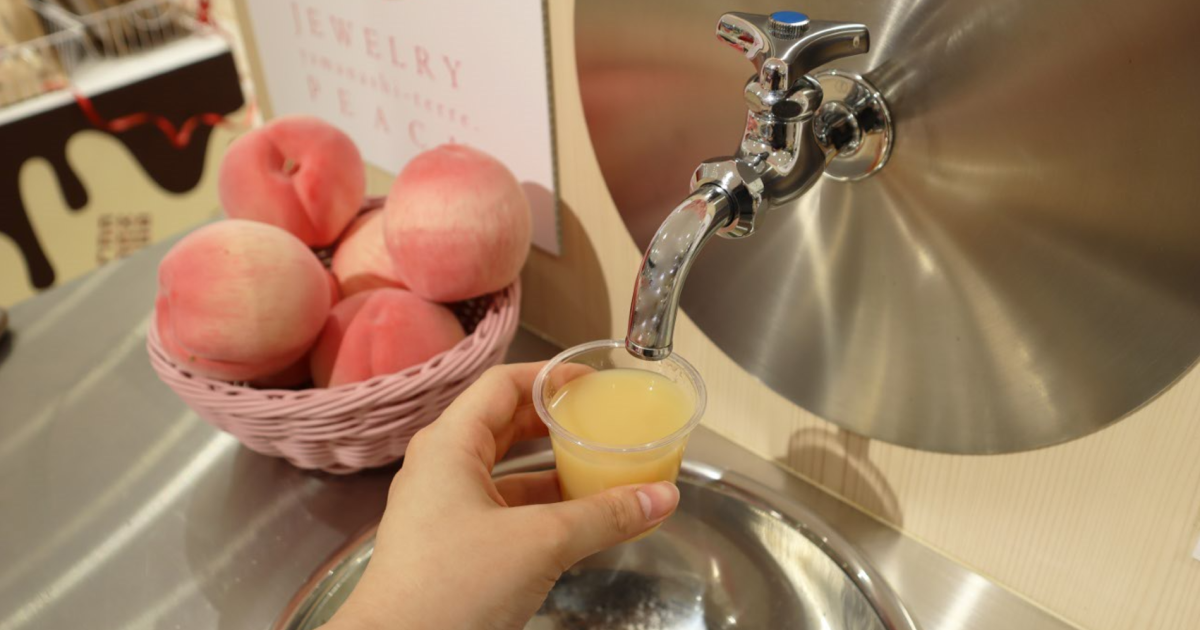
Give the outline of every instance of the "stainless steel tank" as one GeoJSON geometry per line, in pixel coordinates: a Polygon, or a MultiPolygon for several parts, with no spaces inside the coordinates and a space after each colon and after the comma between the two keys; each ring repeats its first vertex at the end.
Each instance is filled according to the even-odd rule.
{"type": "MultiPolygon", "coordinates": [[[[1200,53],[1193,37],[1200,22],[1200,4],[1157,0],[1131,5],[1110,0],[1045,3],[1018,1],[823,1],[799,7],[815,19],[863,22],[870,30],[870,52],[829,65],[863,75],[884,94],[896,132],[887,166],[859,182],[824,180],[788,207],[770,211],[752,237],[709,244],[689,274],[682,307],[713,341],[743,367],[797,404],[852,431],[909,447],[956,453],[997,453],[1030,449],[1077,438],[1130,414],[1191,369],[1200,353],[1200,53]]],[[[746,0],[614,0],[576,3],[577,60],[585,114],[598,160],[618,209],[639,246],[645,247],[665,216],[687,193],[689,174],[705,158],[732,153],[746,122],[742,87],[753,70],[743,57],[717,43],[713,27],[726,11],[764,13],[796,7],[746,0]]]]}

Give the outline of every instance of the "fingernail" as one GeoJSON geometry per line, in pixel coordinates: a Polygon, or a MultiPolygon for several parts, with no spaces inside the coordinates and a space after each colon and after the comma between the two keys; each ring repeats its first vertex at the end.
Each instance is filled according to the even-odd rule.
{"type": "Polygon", "coordinates": [[[640,487],[636,493],[643,512],[647,520],[652,522],[662,519],[673,511],[679,502],[679,490],[675,485],[669,482],[658,482],[640,487]]]}

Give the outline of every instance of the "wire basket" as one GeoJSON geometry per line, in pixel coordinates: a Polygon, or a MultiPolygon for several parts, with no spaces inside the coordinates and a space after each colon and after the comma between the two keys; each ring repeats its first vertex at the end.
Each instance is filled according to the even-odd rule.
{"type": "Polygon", "coordinates": [[[73,11],[73,17],[85,27],[87,50],[92,57],[101,58],[123,57],[157,47],[195,32],[198,27],[192,9],[179,0],[138,0],[124,1],[110,0],[106,2],[84,4],[78,1],[67,3],[73,7],[94,6],[101,4],[112,4],[95,11],[73,11]]]}
{"type": "Polygon", "coordinates": [[[453,306],[468,335],[452,349],[404,371],[338,387],[297,390],[263,390],[195,375],[179,367],[163,349],[155,325],[151,324],[146,342],[151,362],[160,379],[207,422],[235,436],[242,444],[259,453],[284,458],[298,467],[342,474],[385,465],[402,457],[413,435],[434,420],[461,393],[487,369],[502,362],[519,324],[520,285],[516,283],[494,294],[453,306]]]}
{"type": "Polygon", "coordinates": [[[83,26],[74,20],[60,8],[35,2],[13,4],[0,22],[6,40],[19,40],[12,44],[0,46],[0,107],[38,96],[65,87],[67,78],[85,57],[86,40],[83,26]]]}

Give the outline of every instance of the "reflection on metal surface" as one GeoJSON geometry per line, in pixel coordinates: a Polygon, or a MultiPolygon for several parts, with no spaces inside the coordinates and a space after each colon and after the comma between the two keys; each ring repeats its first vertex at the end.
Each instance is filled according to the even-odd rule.
{"type": "Polygon", "coordinates": [[[875,174],[887,163],[894,140],[894,132],[890,112],[883,97],[867,79],[854,73],[831,69],[813,75],[822,87],[825,101],[818,112],[815,130],[818,141],[823,147],[832,146],[838,148],[837,157],[826,166],[824,176],[841,181],[858,181],[875,174]]]}
{"type": "Polygon", "coordinates": [[[909,624],[885,625],[849,574],[790,522],[741,500],[738,492],[720,484],[698,485],[696,476],[685,473],[681,500],[682,510],[654,535],[640,542],[620,546],[586,560],[564,574],[529,629],[605,628],[718,629],[731,628],[822,628],[822,621],[832,628],[859,629],[912,628],[909,624]]]}
{"type": "Polygon", "coordinates": [[[691,265],[710,238],[729,223],[732,215],[732,208],[729,197],[717,186],[705,186],[692,194],[667,216],[655,238],[648,247],[635,281],[626,345],[627,350],[638,357],[655,360],[665,359],[671,353],[673,332],[681,293],[691,265]]]}
{"type": "MultiPolygon", "coordinates": [[[[887,630],[916,629],[907,613],[875,573],[842,538],[816,516],[792,504],[803,520],[782,513],[781,499],[748,480],[714,480],[688,462],[680,476],[681,508],[655,535],[590,557],[565,573],[527,629],[596,629],[713,630],[729,628],[836,628],[844,630],[887,630]]],[[[310,630],[327,621],[359,578],[373,547],[373,538],[367,537],[349,546],[328,565],[319,570],[282,618],[276,630],[310,630]]],[[[537,468],[550,464],[543,456],[537,468]]]]}
{"type": "MultiPolygon", "coordinates": [[[[871,53],[838,60],[839,68],[860,73],[886,96],[897,138],[886,168],[857,183],[822,180],[795,203],[768,212],[751,237],[738,241],[713,240],[693,265],[682,300],[685,311],[728,355],[771,387],[806,408],[857,433],[917,448],[962,453],[1011,452],[1062,442],[1092,432],[1140,407],[1191,368],[1200,352],[1200,178],[1200,120],[1194,114],[1200,83],[1178,80],[1200,68],[1200,49],[1192,44],[1191,26],[1200,22],[1200,4],[1150,0],[1131,13],[1118,1],[1082,2],[899,0],[887,3],[814,1],[804,7],[814,16],[863,22],[872,31],[871,53]]],[[[776,5],[753,0],[610,1],[577,3],[576,43],[581,92],[592,142],[614,200],[638,245],[644,247],[682,195],[695,163],[733,150],[745,126],[746,63],[713,41],[713,21],[731,9],[768,14],[776,5]]]]}
{"type": "Polygon", "coordinates": [[[222,455],[236,447],[236,441],[227,434],[216,434],[190,460],[129,516],[123,526],[110,532],[67,570],[60,574],[40,591],[38,597],[30,600],[0,621],[0,630],[13,630],[24,627],[35,619],[45,610],[55,607],[59,600],[83,584],[112,560],[120,556],[124,548],[142,536],[183,493],[194,482],[197,475],[222,455]]]}

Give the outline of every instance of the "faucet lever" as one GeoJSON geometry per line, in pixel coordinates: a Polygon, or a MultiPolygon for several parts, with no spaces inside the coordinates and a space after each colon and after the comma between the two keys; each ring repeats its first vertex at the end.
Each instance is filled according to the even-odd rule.
{"type": "Polygon", "coordinates": [[[813,69],[842,57],[865,53],[869,50],[869,34],[866,26],[858,23],[827,21],[810,21],[805,14],[793,11],[778,11],[768,16],[748,13],[729,13],[722,16],[715,31],[719,39],[743,53],[754,65],[764,89],[773,83],[772,89],[785,90],[813,69]]]}

